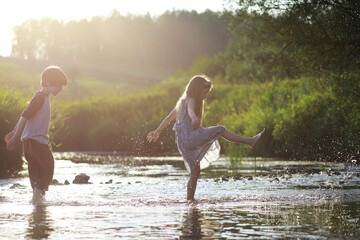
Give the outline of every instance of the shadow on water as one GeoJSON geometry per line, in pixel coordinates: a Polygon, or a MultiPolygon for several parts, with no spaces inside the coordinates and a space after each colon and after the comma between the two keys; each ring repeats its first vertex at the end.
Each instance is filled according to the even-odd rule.
{"type": "Polygon", "coordinates": [[[54,230],[52,226],[52,221],[48,210],[47,209],[45,204],[39,204],[41,205],[34,206],[33,210],[29,216],[28,221],[29,224],[27,230],[26,236],[31,239],[45,239],[49,237],[54,230]]]}
{"type": "MultiPolygon", "coordinates": [[[[220,223],[205,214],[195,205],[188,207],[187,212],[184,213],[183,218],[182,225],[180,229],[181,233],[179,239],[198,239],[207,238],[216,235],[219,237],[221,236],[221,231],[222,231],[220,223]]],[[[224,239],[222,238],[216,238],[219,239],[224,239]]]]}

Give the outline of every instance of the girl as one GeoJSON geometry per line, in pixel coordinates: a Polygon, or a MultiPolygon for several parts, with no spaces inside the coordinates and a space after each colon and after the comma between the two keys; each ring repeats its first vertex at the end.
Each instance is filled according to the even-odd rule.
{"type": "Polygon", "coordinates": [[[161,133],[177,115],[178,119],[173,128],[176,133],[176,140],[178,149],[184,160],[185,165],[190,175],[190,178],[187,185],[187,200],[194,200],[194,196],[198,179],[200,174],[200,170],[208,167],[211,163],[219,158],[220,152],[220,145],[217,139],[221,137],[232,142],[246,144],[253,149],[263,134],[265,129],[257,135],[250,138],[246,138],[232,132],[226,130],[224,126],[216,126],[205,128],[201,126],[204,101],[213,84],[204,76],[194,76],[190,81],[174,109],[170,113],[162,122],[156,130],[149,133],[147,139],[149,142],[156,141],[161,133]]]}

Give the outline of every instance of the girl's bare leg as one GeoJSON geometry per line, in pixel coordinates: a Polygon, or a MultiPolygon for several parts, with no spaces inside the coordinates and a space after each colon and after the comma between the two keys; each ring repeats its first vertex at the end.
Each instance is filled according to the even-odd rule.
{"type": "Polygon", "coordinates": [[[198,179],[200,175],[200,162],[195,168],[192,174],[191,175],[187,185],[187,200],[194,200],[194,196],[197,184],[198,179]]]}
{"type": "Polygon", "coordinates": [[[249,145],[250,148],[254,148],[262,136],[265,130],[264,128],[264,130],[255,136],[249,138],[241,136],[232,132],[225,130],[222,136],[224,138],[229,141],[237,143],[241,143],[249,145]]]}

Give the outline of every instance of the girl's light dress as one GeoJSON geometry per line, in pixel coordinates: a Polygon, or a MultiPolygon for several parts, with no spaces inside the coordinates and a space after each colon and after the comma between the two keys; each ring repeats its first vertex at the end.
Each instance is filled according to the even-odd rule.
{"type": "Polygon", "coordinates": [[[195,130],[193,128],[191,119],[187,113],[187,109],[188,99],[186,98],[181,101],[181,102],[177,112],[178,118],[173,128],[176,133],[176,141],[178,149],[184,160],[185,165],[190,175],[200,161],[200,169],[207,168],[210,164],[218,159],[220,155],[220,145],[217,139],[222,136],[222,135],[225,130],[225,126],[216,126],[205,128],[201,126],[195,130]]]}

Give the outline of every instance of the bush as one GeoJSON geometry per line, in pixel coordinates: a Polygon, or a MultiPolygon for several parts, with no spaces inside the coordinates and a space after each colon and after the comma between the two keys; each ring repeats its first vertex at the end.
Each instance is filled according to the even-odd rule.
{"type": "Polygon", "coordinates": [[[1,138],[0,151],[0,176],[1,178],[10,176],[13,173],[22,169],[22,149],[19,143],[16,150],[10,152],[6,150],[6,145],[3,139],[7,133],[11,132],[15,126],[25,105],[25,101],[21,96],[20,92],[13,90],[8,89],[0,89],[0,134],[1,138]]]}

